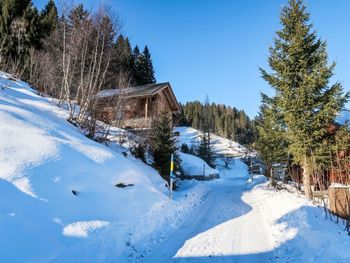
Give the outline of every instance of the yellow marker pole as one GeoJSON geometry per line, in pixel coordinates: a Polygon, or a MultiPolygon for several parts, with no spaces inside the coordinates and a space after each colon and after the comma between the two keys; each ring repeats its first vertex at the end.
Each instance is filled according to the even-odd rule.
{"type": "Polygon", "coordinates": [[[174,157],[172,153],[171,155],[170,170],[170,197],[172,200],[172,193],[173,183],[173,179],[174,163],[174,159],[173,161],[174,157]]]}

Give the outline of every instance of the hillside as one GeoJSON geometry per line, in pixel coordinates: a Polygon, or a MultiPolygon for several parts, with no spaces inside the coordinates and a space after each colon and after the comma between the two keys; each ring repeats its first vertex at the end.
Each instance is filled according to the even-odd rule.
{"type": "MultiPolygon", "coordinates": [[[[249,153],[249,150],[245,147],[236,142],[216,135],[212,133],[211,136],[211,143],[215,154],[222,155],[228,155],[238,157],[242,157],[249,153]]],[[[195,148],[199,146],[200,142],[200,137],[201,133],[199,130],[189,127],[176,127],[174,131],[179,133],[178,142],[178,146],[181,146],[181,144],[187,144],[189,148],[193,147],[195,148]]]]}
{"type": "MultiPolygon", "coordinates": [[[[165,183],[154,169],[129,156],[125,157],[120,153],[88,139],[78,128],[66,121],[67,112],[53,104],[50,98],[41,97],[27,84],[4,73],[0,73],[0,226],[1,262],[167,262],[171,261],[198,262],[302,262],[306,258],[311,262],[348,262],[350,257],[348,251],[349,239],[342,225],[325,219],[323,210],[289,190],[277,191],[269,187],[264,176],[254,176],[254,180],[248,180],[247,166],[237,158],[226,168],[219,164],[216,169],[220,174],[220,179],[206,182],[186,181],[179,182],[180,190],[174,193],[173,200],[169,199],[165,183]],[[123,188],[116,187],[117,184],[130,185],[123,188]]],[[[241,156],[246,155],[247,149],[233,142],[213,136],[214,146],[217,152],[241,156]]],[[[197,143],[199,132],[191,128],[177,127],[179,143],[187,143],[191,146],[197,143]]],[[[194,171],[203,165],[198,158],[185,155],[189,170],[194,171]]]]}
{"type": "MultiPolygon", "coordinates": [[[[114,257],[120,256],[127,248],[127,239],[135,242],[153,232],[167,220],[176,222],[183,211],[189,210],[197,195],[182,201],[180,192],[177,208],[174,209],[175,204],[169,204],[168,192],[165,183],[154,169],[131,157],[126,158],[122,155],[85,137],[78,128],[66,121],[67,112],[51,103],[51,99],[39,96],[27,83],[14,79],[9,75],[1,72],[0,77],[0,168],[0,217],[1,233],[0,238],[1,250],[8,252],[0,256],[2,262],[46,262],[64,257],[66,261],[75,261],[77,254],[72,252],[89,246],[90,251],[84,254],[91,261],[98,261],[97,257],[103,258],[110,256],[111,252],[97,255],[94,249],[101,249],[94,239],[107,233],[119,237],[106,242],[105,246],[114,247],[113,252],[114,257]],[[135,231],[137,235],[132,237],[128,234],[145,225],[149,225],[147,229],[135,231]],[[160,215],[160,208],[170,211],[166,216],[160,215]],[[124,188],[115,187],[120,183],[131,186],[124,188]],[[143,221],[140,225],[141,216],[143,221]]],[[[197,192],[200,193],[200,186],[196,186],[197,192]]]]}

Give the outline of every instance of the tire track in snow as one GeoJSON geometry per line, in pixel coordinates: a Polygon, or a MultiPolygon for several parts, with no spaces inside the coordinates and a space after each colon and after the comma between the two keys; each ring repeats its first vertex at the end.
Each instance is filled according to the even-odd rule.
{"type": "Polygon", "coordinates": [[[253,205],[253,209],[241,199],[242,195],[246,190],[242,180],[235,179],[224,183],[219,183],[213,186],[205,201],[200,205],[196,211],[185,220],[182,226],[174,232],[157,247],[150,256],[145,258],[143,262],[244,262],[245,257],[249,262],[269,262],[273,261],[273,256],[265,251],[271,251],[272,245],[267,229],[268,225],[265,222],[262,211],[257,207],[253,205]]]}

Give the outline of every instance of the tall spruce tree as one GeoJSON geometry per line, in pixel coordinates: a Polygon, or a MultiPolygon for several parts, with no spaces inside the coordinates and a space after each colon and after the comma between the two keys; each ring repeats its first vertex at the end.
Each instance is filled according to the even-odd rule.
{"type": "Polygon", "coordinates": [[[126,72],[130,71],[131,66],[132,54],[131,46],[128,37],[124,38],[124,36],[120,35],[117,40],[116,45],[116,60],[118,68],[117,67],[117,72],[122,71],[126,72]]]}
{"type": "Polygon", "coordinates": [[[154,121],[150,137],[150,141],[151,151],[153,156],[154,162],[154,166],[159,172],[162,177],[168,182],[170,182],[170,166],[171,154],[174,154],[175,168],[174,166],[175,172],[179,170],[180,161],[176,153],[177,150],[175,137],[174,137],[172,128],[172,124],[170,119],[168,113],[164,111],[157,120],[154,121]]]}
{"type": "Polygon", "coordinates": [[[132,74],[132,84],[134,85],[138,85],[139,71],[139,67],[138,69],[140,54],[140,50],[137,44],[133,49],[132,52],[131,68],[132,74]]]}
{"type": "MultiPolygon", "coordinates": [[[[146,45],[142,53],[137,56],[135,62],[135,70],[134,74],[137,85],[142,85],[155,83],[156,81],[154,74],[154,70],[150,52],[147,46],[146,45]]],[[[134,56],[135,54],[135,49],[134,51],[134,56]]]]}
{"type": "Polygon", "coordinates": [[[118,84],[118,80],[123,76],[127,77],[127,79],[131,79],[133,74],[134,66],[133,68],[134,61],[131,46],[128,38],[123,36],[124,35],[119,35],[114,46],[114,50],[113,55],[110,62],[109,70],[107,73],[107,78],[106,85],[110,87],[114,87],[118,84]]]}
{"type": "Polygon", "coordinates": [[[270,49],[269,65],[271,69],[270,73],[261,68],[262,76],[275,91],[275,99],[286,125],[286,137],[289,142],[289,150],[295,160],[303,166],[303,179],[306,197],[312,198],[311,179],[313,175],[312,164],[313,160],[321,164],[325,162],[325,157],[329,155],[329,148],[325,142],[327,135],[327,126],[333,122],[336,115],[343,107],[348,98],[348,94],[344,95],[340,83],[329,85],[329,81],[333,74],[335,64],[328,65],[328,59],[326,47],[326,43],[320,40],[309,22],[310,16],[301,0],[290,0],[288,6],[283,8],[281,16],[282,29],[276,32],[273,45],[270,49]]]}

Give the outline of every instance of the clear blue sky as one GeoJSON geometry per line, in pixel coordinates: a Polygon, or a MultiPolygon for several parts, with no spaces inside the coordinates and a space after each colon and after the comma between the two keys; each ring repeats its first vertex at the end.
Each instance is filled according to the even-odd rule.
{"type": "MultiPolygon", "coordinates": [[[[179,101],[204,100],[207,94],[211,102],[224,103],[244,110],[252,117],[257,114],[260,101],[259,90],[271,94],[271,90],[265,82],[260,78],[259,66],[267,68],[268,48],[272,41],[275,32],[279,27],[279,17],[282,6],[286,4],[288,0],[148,0],[112,0],[103,2],[108,4],[119,14],[123,21],[123,33],[130,38],[132,45],[138,44],[142,48],[146,43],[151,51],[158,82],[170,81],[179,101]]],[[[340,81],[347,92],[350,88],[350,0],[304,0],[311,14],[311,20],[320,37],[328,42],[329,58],[337,62],[334,81],[340,81]]],[[[84,0],[79,2],[83,2],[88,10],[95,7],[98,1],[84,0]]],[[[34,0],[35,5],[41,9],[48,0],[34,0]]]]}

